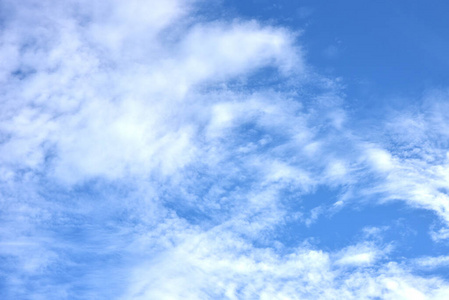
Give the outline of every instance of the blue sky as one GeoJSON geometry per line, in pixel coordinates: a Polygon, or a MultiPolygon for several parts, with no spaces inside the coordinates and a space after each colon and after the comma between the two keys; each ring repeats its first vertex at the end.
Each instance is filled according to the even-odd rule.
{"type": "Polygon", "coordinates": [[[449,84],[446,72],[449,66],[449,19],[445,16],[449,6],[445,1],[229,1],[139,1],[20,1],[0,0],[0,208],[0,299],[449,299],[449,84]]]}

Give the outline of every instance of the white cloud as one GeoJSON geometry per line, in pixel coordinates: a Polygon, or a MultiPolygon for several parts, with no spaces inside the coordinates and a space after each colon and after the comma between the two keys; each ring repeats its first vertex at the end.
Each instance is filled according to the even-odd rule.
{"type": "Polygon", "coordinates": [[[415,260],[415,263],[419,268],[430,269],[441,267],[448,267],[449,265],[449,256],[439,256],[435,257],[422,257],[415,260]]]}
{"type": "MultiPolygon", "coordinates": [[[[191,90],[197,85],[209,81],[217,82],[244,75],[263,66],[273,65],[283,69],[301,69],[300,59],[293,48],[293,37],[285,30],[261,26],[255,22],[213,23],[196,25],[182,30],[182,36],[174,30],[175,38],[172,42],[159,34],[186,12],[185,5],[175,0],[156,5],[134,1],[125,5],[120,2],[107,5],[101,2],[84,8],[69,4],[69,8],[36,6],[36,13],[32,17],[42,24],[48,16],[50,24],[62,22],[67,25],[56,28],[43,24],[41,28],[49,34],[15,58],[23,65],[25,61],[34,72],[20,82],[9,77],[11,84],[6,88],[7,104],[2,129],[11,139],[1,147],[4,159],[24,167],[40,168],[50,147],[56,159],[52,161],[57,178],[73,183],[86,177],[105,176],[112,179],[135,174],[148,175],[156,169],[165,174],[170,174],[190,161],[195,154],[199,135],[198,122],[208,122],[212,99],[205,100],[191,90]],[[25,101],[20,107],[12,101],[16,96],[25,101]],[[86,19],[86,24],[77,23],[79,18],[86,19]],[[135,49],[145,49],[145,53],[135,53],[135,49]],[[13,155],[12,148],[23,151],[13,155]],[[153,44],[160,49],[153,51],[153,44]]],[[[28,42],[21,32],[33,25],[14,21],[9,33],[17,36],[16,49],[28,42]]]]}
{"type": "Polygon", "coordinates": [[[389,247],[382,250],[378,249],[376,246],[369,243],[360,243],[362,244],[353,245],[343,249],[338,253],[336,255],[336,264],[344,266],[368,266],[372,265],[379,259],[384,255],[388,253],[389,247]]]}
{"type": "Polygon", "coordinates": [[[122,299],[144,299],[158,297],[165,299],[186,297],[188,299],[202,298],[249,299],[257,298],[266,299],[307,299],[319,296],[322,299],[366,299],[377,297],[384,299],[443,299],[449,292],[442,281],[435,279],[426,279],[410,275],[395,264],[387,264],[380,268],[368,268],[347,272],[338,266],[343,265],[364,265],[368,262],[365,258],[342,261],[357,252],[359,256],[374,257],[370,254],[364,250],[373,250],[359,245],[346,249],[342,259],[332,260],[330,253],[304,248],[287,255],[280,255],[268,249],[254,248],[232,235],[212,231],[206,235],[188,235],[183,243],[153,260],[154,265],[145,265],[135,270],[131,281],[135,283],[122,299]]]}
{"type": "MultiPolygon", "coordinates": [[[[4,57],[0,67],[1,90],[4,104],[0,112],[0,152],[2,223],[0,254],[15,263],[0,271],[11,288],[6,295],[15,298],[22,296],[32,279],[41,286],[32,297],[46,299],[57,289],[59,299],[69,299],[78,285],[87,284],[90,289],[80,296],[95,299],[109,294],[126,299],[251,299],[258,297],[265,299],[360,299],[377,296],[386,299],[441,298],[448,293],[447,285],[440,279],[415,276],[394,264],[381,261],[389,250],[362,241],[334,251],[326,251],[303,245],[288,248],[270,235],[289,218],[290,211],[284,206],[286,190],[297,197],[314,192],[319,186],[356,188],[364,175],[375,177],[371,185],[354,196],[381,193],[385,199],[401,199],[412,205],[434,210],[447,221],[448,160],[443,145],[434,146],[427,132],[448,126],[437,100],[433,112],[416,119],[404,117],[392,123],[404,145],[424,143],[426,147],[398,152],[377,140],[363,141],[349,126],[338,93],[338,81],[311,74],[304,61],[294,33],[284,28],[263,25],[255,21],[208,21],[192,14],[196,4],[191,1],[133,1],[77,1],[57,4],[39,1],[6,2],[2,5],[11,11],[1,35],[0,52],[4,57]],[[246,90],[245,81],[271,68],[276,77],[299,86],[304,83],[316,85],[325,92],[312,98],[298,91],[259,87],[246,90]],[[58,274],[72,271],[80,275],[76,282],[58,283],[58,274]],[[409,133],[411,125],[419,133],[409,133]]],[[[317,204],[306,224],[315,223],[326,208],[317,204]]],[[[438,130],[436,136],[445,136],[445,130],[438,130]]]]}
{"type": "Polygon", "coordinates": [[[422,208],[434,211],[445,223],[449,221],[448,171],[449,161],[447,156],[446,133],[443,128],[447,127],[448,121],[441,112],[446,102],[447,94],[442,92],[433,92],[422,101],[422,106],[408,110],[398,111],[388,117],[380,128],[379,132],[388,134],[377,137],[377,144],[371,143],[363,145],[365,154],[361,156],[366,158],[370,169],[378,179],[372,184],[369,193],[380,194],[383,200],[401,200],[414,207],[422,208]]]}

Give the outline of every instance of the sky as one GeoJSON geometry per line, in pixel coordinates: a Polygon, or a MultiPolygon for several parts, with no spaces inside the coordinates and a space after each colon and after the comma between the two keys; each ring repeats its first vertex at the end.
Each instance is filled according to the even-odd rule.
{"type": "Polygon", "coordinates": [[[0,299],[376,299],[449,299],[449,56],[449,3],[445,1],[375,1],[359,0],[325,1],[147,0],[0,1],[0,299]]]}

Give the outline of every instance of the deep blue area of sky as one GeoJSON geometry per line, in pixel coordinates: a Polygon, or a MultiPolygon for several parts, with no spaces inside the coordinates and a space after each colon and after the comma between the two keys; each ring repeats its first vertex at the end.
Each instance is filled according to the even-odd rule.
{"type": "Polygon", "coordinates": [[[355,106],[359,113],[364,114],[386,105],[399,108],[419,98],[426,90],[449,86],[448,70],[449,66],[449,1],[438,0],[426,1],[410,0],[394,1],[348,0],[339,1],[313,0],[292,1],[288,0],[252,0],[248,1],[226,0],[223,4],[228,9],[227,14],[262,20],[303,32],[300,39],[306,53],[306,60],[321,73],[343,78],[347,100],[355,106]]]}

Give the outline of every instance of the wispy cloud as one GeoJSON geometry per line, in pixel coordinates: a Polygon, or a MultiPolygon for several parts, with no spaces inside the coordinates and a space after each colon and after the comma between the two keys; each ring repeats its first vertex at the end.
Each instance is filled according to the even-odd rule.
{"type": "Polygon", "coordinates": [[[5,12],[0,47],[1,62],[0,159],[1,192],[0,295],[7,299],[216,299],[294,299],[435,298],[448,296],[447,283],[437,277],[423,278],[388,257],[395,246],[366,234],[347,240],[341,248],[321,247],[303,239],[289,246],[280,232],[291,223],[305,224],[308,229],[350,205],[358,207],[375,197],[375,204],[397,199],[415,207],[434,211],[444,222],[448,222],[447,199],[448,181],[446,143],[448,121],[444,114],[446,92],[433,92],[416,111],[400,111],[385,118],[374,132],[390,132],[390,136],[366,135],[367,129],[351,126],[339,80],[317,75],[306,61],[296,31],[247,20],[212,20],[205,14],[199,15],[200,2],[171,0],[160,3],[156,1],[72,1],[62,4],[33,1],[5,1],[1,4],[5,12]],[[317,199],[310,208],[303,207],[305,195],[312,195],[322,188],[338,191],[333,199],[317,199]]]}
{"type": "Polygon", "coordinates": [[[420,105],[393,112],[388,115],[378,128],[377,134],[371,137],[373,142],[366,144],[363,156],[369,168],[377,179],[367,192],[379,195],[383,201],[394,200],[406,201],[409,205],[434,211],[446,225],[449,219],[448,172],[447,132],[448,120],[444,113],[447,105],[447,92],[439,90],[434,90],[423,97],[420,105]]]}

